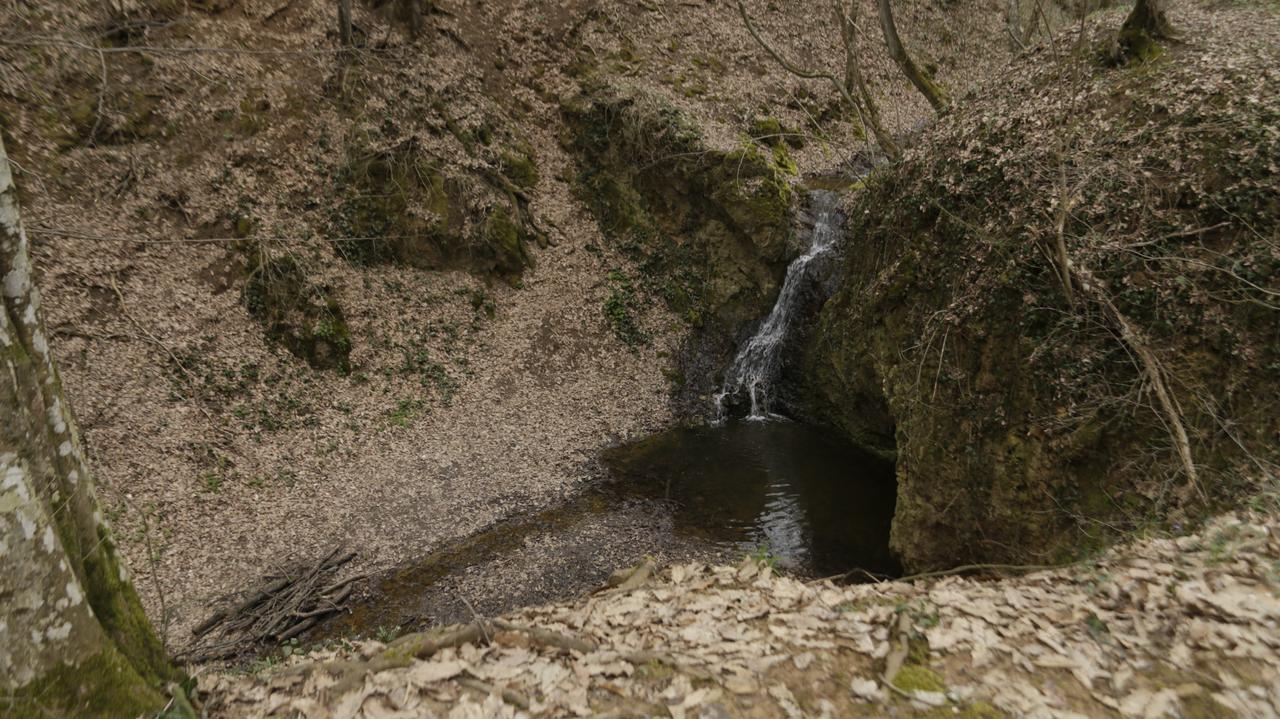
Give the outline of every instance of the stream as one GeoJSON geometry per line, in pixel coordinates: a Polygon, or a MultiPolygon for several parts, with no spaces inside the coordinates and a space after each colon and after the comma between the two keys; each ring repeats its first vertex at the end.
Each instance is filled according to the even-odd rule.
{"type": "Polygon", "coordinates": [[[803,305],[822,293],[822,276],[831,269],[843,220],[836,192],[810,191],[807,247],[789,266],[775,305],[726,369],[721,390],[714,397],[714,420],[708,424],[680,427],[604,450],[597,468],[598,481],[560,505],[531,514],[523,514],[440,548],[420,560],[374,579],[370,594],[349,613],[326,622],[316,636],[351,635],[382,628],[469,621],[475,611],[491,616],[517,607],[574,596],[598,587],[610,571],[653,555],[660,563],[693,560],[732,563],[753,555],[795,574],[812,577],[864,571],[876,575],[892,575],[901,571],[887,544],[897,495],[893,464],[819,428],[788,420],[776,399],[777,382],[785,364],[785,348],[803,314],[803,305]]]}

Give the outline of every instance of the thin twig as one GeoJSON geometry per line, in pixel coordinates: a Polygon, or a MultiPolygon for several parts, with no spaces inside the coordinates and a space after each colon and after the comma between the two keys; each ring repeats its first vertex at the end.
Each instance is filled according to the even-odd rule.
{"type": "Polygon", "coordinates": [[[458,594],[459,598],[470,612],[473,618],[481,630],[482,635],[486,644],[491,643],[491,639],[483,618],[475,609],[465,596],[458,594]]]}

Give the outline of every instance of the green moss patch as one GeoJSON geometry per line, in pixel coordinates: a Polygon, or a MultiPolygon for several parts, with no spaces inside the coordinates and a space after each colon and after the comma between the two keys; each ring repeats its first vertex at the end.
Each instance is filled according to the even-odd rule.
{"type": "Polygon", "coordinates": [[[511,179],[496,184],[447,170],[443,162],[409,141],[383,151],[354,150],[336,185],[339,198],[331,219],[335,233],[345,238],[337,244],[339,251],[350,260],[361,263],[395,262],[428,269],[458,269],[516,279],[531,260],[524,247],[537,236],[528,223],[516,191],[538,181],[531,154],[516,152],[505,155],[501,168],[511,179]]]}
{"type": "Polygon", "coordinates": [[[945,684],[937,673],[923,665],[907,664],[901,668],[893,680],[893,685],[907,693],[915,691],[934,692],[945,692],[947,688],[945,684]]]}
{"type": "Polygon", "coordinates": [[[735,327],[765,312],[785,265],[793,196],[790,179],[796,170],[784,147],[763,147],[747,139],[740,147],[727,151],[708,148],[698,127],[674,106],[653,96],[598,85],[566,103],[562,109],[571,131],[568,144],[582,162],[576,185],[582,198],[594,209],[606,238],[638,266],[637,289],[663,299],[669,307],[694,326],[735,327]]]}
{"type": "Polygon", "coordinates": [[[508,149],[501,153],[501,170],[503,175],[516,185],[522,188],[530,188],[538,183],[539,177],[536,161],[532,147],[523,142],[520,146],[508,149]]]}
{"type": "Polygon", "coordinates": [[[263,324],[269,338],[281,343],[292,353],[318,369],[349,370],[350,334],[340,306],[325,287],[311,282],[293,256],[269,257],[260,247],[249,253],[248,277],[244,290],[244,301],[249,312],[263,324]]]}

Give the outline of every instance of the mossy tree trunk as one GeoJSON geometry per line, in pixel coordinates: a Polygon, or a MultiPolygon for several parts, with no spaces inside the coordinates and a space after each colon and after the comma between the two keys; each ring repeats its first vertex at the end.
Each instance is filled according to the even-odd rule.
{"type": "Polygon", "coordinates": [[[50,351],[7,156],[0,142],[0,375],[0,714],[19,716],[135,716],[163,705],[158,687],[177,676],[144,613],[99,510],[93,483],[50,351]]]}
{"type": "Polygon", "coordinates": [[[1126,19],[1119,32],[1116,50],[1116,60],[1121,63],[1131,60],[1146,60],[1156,57],[1161,51],[1156,41],[1175,37],[1176,33],[1165,12],[1165,0],[1137,0],[1132,10],[1126,19]]]}
{"type": "Polygon", "coordinates": [[[1138,0],[1122,27],[1122,32],[1142,32],[1153,38],[1160,39],[1170,38],[1174,36],[1175,32],[1167,17],[1165,10],[1165,0],[1138,0]]]}
{"type": "Polygon", "coordinates": [[[948,102],[944,92],[927,74],[916,65],[899,37],[892,12],[891,0],[877,0],[879,18],[886,45],[891,56],[911,83],[921,92],[936,112],[942,112],[946,107],[948,102]]]}

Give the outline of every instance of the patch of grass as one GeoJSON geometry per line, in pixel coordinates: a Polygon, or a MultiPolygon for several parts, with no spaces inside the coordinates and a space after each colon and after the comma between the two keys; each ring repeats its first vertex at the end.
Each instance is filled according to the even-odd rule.
{"type": "Polygon", "coordinates": [[[651,339],[648,333],[644,331],[636,317],[636,312],[639,307],[633,283],[624,273],[618,271],[610,272],[609,279],[615,285],[603,305],[603,311],[615,335],[626,345],[633,348],[648,345],[651,339]]]}
{"type": "Polygon", "coordinates": [[[374,631],[374,639],[384,644],[389,644],[396,639],[403,633],[403,629],[401,625],[388,626],[382,625],[378,625],[374,631]]]}
{"type": "Polygon", "coordinates": [[[390,423],[398,427],[407,428],[411,423],[412,419],[418,415],[425,404],[421,400],[414,398],[402,399],[398,401],[396,407],[388,413],[388,419],[390,423]]]}
{"type": "Polygon", "coordinates": [[[766,564],[771,569],[777,569],[778,557],[772,552],[768,542],[759,544],[751,553],[745,555],[744,559],[748,559],[758,563],[766,564]]]}
{"type": "Polygon", "coordinates": [[[208,472],[200,476],[201,481],[205,489],[210,492],[215,494],[220,492],[221,487],[223,480],[219,474],[212,472],[208,472]]]}

